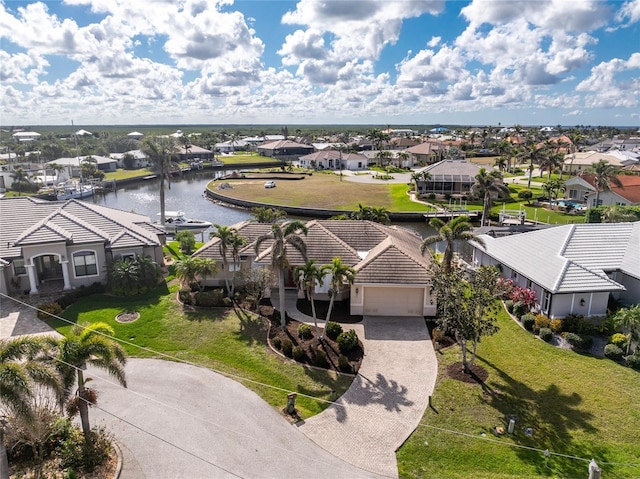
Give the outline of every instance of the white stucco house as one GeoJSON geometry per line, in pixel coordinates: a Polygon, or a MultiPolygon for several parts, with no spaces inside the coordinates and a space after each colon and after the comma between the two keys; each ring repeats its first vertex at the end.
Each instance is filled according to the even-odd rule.
{"type": "Polygon", "coordinates": [[[473,265],[500,265],[504,279],[512,279],[515,284],[535,290],[539,310],[551,318],[561,318],[571,314],[580,314],[590,317],[605,316],[610,295],[623,304],[631,305],[640,303],[640,222],[630,223],[600,224],[576,224],[559,226],[497,238],[485,234],[478,236],[484,240],[485,246],[474,244],[473,265]]]}
{"type": "Polygon", "coordinates": [[[640,204],[640,176],[626,175],[621,175],[617,177],[621,184],[621,187],[611,183],[610,190],[600,192],[598,200],[599,205],[596,205],[596,188],[594,184],[595,176],[586,174],[569,179],[565,183],[565,188],[566,195],[570,198],[581,202],[585,202],[588,206],[635,205],[640,204]]]}
{"type": "Polygon", "coordinates": [[[292,165],[303,168],[311,168],[337,170],[342,169],[356,171],[368,168],[369,161],[365,155],[357,153],[343,153],[336,150],[326,149],[306,155],[301,156],[296,160],[292,160],[292,165]]]}

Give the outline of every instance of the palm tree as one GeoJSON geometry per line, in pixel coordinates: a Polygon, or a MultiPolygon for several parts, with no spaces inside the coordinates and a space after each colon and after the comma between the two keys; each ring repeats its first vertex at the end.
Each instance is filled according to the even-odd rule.
{"type": "Polygon", "coordinates": [[[356,212],[354,212],[349,215],[350,219],[361,220],[367,220],[387,225],[390,224],[390,220],[389,213],[387,209],[383,207],[378,207],[364,206],[359,203],[359,210],[356,212]]]}
{"type": "Polygon", "coordinates": [[[272,228],[271,232],[265,235],[261,235],[255,242],[255,253],[259,254],[260,246],[266,241],[273,241],[271,248],[271,265],[273,269],[278,271],[279,297],[281,326],[284,330],[286,323],[285,292],[285,271],[288,266],[287,247],[289,245],[300,252],[306,262],[306,245],[299,233],[306,235],[308,231],[306,226],[300,220],[294,220],[283,225],[276,223],[272,224],[272,228]]]}
{"type": "Polygon", "coordinates": [[[181,288],[190,287],[192,284],[197,283],[199,289],[202,289],[200,284],[197,280],[197,275],[200,274],[200,259],[196,257],[189,257],[176,261],[175,265],[176,275],[180,282],[181,288]]]}
{"type": "Polygon", "coordinates": [[[24,186],[29,183],[28,173],[21,167],[17,167],[14,171],[10,176],[13,180],[12,185],[16,188],[18,192],[18,196],[21,196],[24,186]]]}
{"type": "Polygon", "coordinates": [[[402,167],[402,162],[406,162],[410,157],[411,155],[405,151],[401,151],[397,153],[396,157],[399,161],[398,167],[402,167]]]}
{"type": "Polygon", "coordinates": [[[326,267],[317,265],[316,260],[310,259],[312,260],[307,260],[304,266],[297,266],[294,270],[294,277],[297,278],[300,288],[303,289],[307,298],[311,302],[312,315],[314,322],[316,335],[318,331],[317,317],[315,308],[314,295],[316,286],[322,283],[324,277],[327,272],[326,267]]]}
{"type": "Polygon", "coordinates": [[[353,267],[343,262],[340,257],[334,257],[331,264],[325,266],[326,270],[326,273],[330,274],[330,285],[329,289],[330,301],[327,313],[326,322],[329,322],[330,320],[335,298],[338,294],[340,290],[345,284],[352,285],[354,282],[356,273],[353,267]]]}
{"type": "Polygon", "coordinates": [[[239,248],[243,244],[244,244],[236,229],[228,226],[223,226],[218,224],[214,224],[216,231],[210,233],[210,238],[219,238],[219,252],[222,257],[225,283],[229,297],[233,297],[234,293],[234,282],[230,282],[229,277],[229,262],[228,253],[229,248],[234,248],[234,260],[239,248]]]}
{"type": "Polygon", "coordinates": [[[621,206],[617,205],[611,205],[604,209],[601,215],[601,219],[603,223],[609,223],[632,222],[637,221],[637,216],[633,212],[629,211],[625,211],[621,206]]]}
{"type": "Polygon", "coordinates": [[[565,187],[563,182],[558,179],[552,179],[546,182],[545,182],[542,188],[544,192],[548,195],[549,199],[552,200],[556,199],[560,191],[564,191],[565,187]]]}
{"type": "Polygon", "coordinates": [[[502,183],[502,176],[500,172],[495,170],[488,174],[485,168],[481,168],[475,178],[475,182],[471,189],[471,195],[477,198],[483,198],[483,212],[481,225],[485,226],[490,215],[492,204],[492,193],[496,193],[500,197],[505,196],[509,196],[510,192],[507,186],[502,183]]]}
{"type": "Polygon", "coordinates": [[[527,189],[531,189],[531,178],[534,167],[534,164],[540,164],[547,155],[547,151],[544,145],[538,145],[533,137],[530,137],[527,142],[522,153],[522,158],[525,160],[529,159],[529,171],[527,189]]]}
{"type": "MultiPolygon", "coordinates": [[[[6,411],[21,417],[31,418],[33,414],[32,405],[32,400],[34,396],[33,385],[37,384],[46,386],[59,393],[61,388],[58,375],[55,369],[51,367],[42,354],[45,350],[43,342],[39,338],[29,337],[24,337],[10,340],[0,340],[0,403],[5,407],[6,411]]],[[[8,460],[4,439],[4,430],[5,426],[0,420],[0,478],[9,478],[8,460]]]]}
{"type": "Polygon", "coordinates": [[[280,222],[286,218],[286,212],[282,210],[272,208],[262,207],[255,207],[251,209],[251,221],[259,223],[271,224],[280,222]]]}
{"type": "Polygon", "coordinates": [[[55,172],[56,179],[56,183],[58,183],[59,179],[60,172],[64,171],[65,167],[56,163],[54,163],[49,165],[49,168],[54,170],[55,172]]]}
{"type": "Polygon", "coordinates": [[[455,242],[460,241],[467,243],[475,243],[484,247],[484,241],[472,233],[473,227],[468,216],[459,216],[446,223],[438,218],[432,218],[430,222],[430,226],[438,230],[437,234],[428,237],[424,239],[420,247],[422,255],[430,245],[440,242],[446,242],[442,263],[444,273],[450,273],[453,260],[455,242]]]}
{"type": "Polygon", "coordinates": [[[614,322],[617,326],[625,329],[629,331],[629,339],[627,346],[626,355],[629,355],[632,340],[639,340],[640,336],[640,305],[636,305],[630,308],[621,308],[614,316],[614,322]]]}
{"type": "Polygon", "coordinates": [[[180,142],[182,145],[185,151],[186,161],[189,162],[189,154],[193,145],[188,135],[184,135],[180,137],[180,142]]]}
{"type": "Polygon", "coordinates": [[[88,364],[106,371],[120,383],[123,387],[127,387],[124,368],[126,361],[126,354],[122,346],[112,339],[115,334],[113,328],[104,322],[96,322],[85,327],[76,326],[70,336],[60,339],[48,338],[53,351],[56,366],[62,378],[63,391],[61,397],[61,404],[67,404],[67,408],[70,413],[79,412],[86,445],[91,445],[91,430],[88,412],[88,405],[96,403],[96,393],[85,385],[91,378],[85,378],[83,372],[88,364]],[[69,401],[73,385],[77,385],[76,396],[69,401]]]}
{"type": "Polygon", "coordinates": [[[601,160],[598,162],[592,164],[591,172],[594,176],[594,185],[596,189],[595,207],[599,206],[599,201],[600,193],[603,192],[610,191],[612,184],[618,187],[622,187],[622,183],[617,176],[618,169],[613,165],[609,164],[606,160],[601,160]]]}
{"type": "Polygon", "coordinates": [[[165,194],[165,179],[168,183],[168,187],[170,190],[171,168],[172,158],[176,150],[175,144],[171,139],[165,138],[157,138],[155,139],[147,139],[144,143],[143,149],[153,165],[153,169],[158,172],[160,179],[160,217],[161,223],[164,227],[166,221],[165,194]]]}

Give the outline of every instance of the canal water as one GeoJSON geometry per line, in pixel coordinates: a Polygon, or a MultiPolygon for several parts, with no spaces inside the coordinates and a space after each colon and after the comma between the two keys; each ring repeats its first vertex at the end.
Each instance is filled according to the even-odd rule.
{"type": "MultiPolygon", "coordinates": [[[[205,197],[204,192],[208,183],[216,175],[226,174],[227,172],[213,172],[209,170],[185,173],[182,177],[173,178],[169,189],[165,182],[165,204],[166,210],[176,210],[183,211],[188,218],[198,219],[208,221],[214,224],[231,225],[249,219],[251,214],[248,210],[220,205],[205,197]]],[[[91,199],[84,200],[92,201],[96,204],[148,216],[153,221],[159,221],[160,204],[159,195],[159,179],[155,178],[125,185],[118,185],[116,190],[97,194],[91,199]]],[[[418,232],[423,238],[435,232],[425,222],[407,223],[403,222],[398,224],[418,232]]],[[[311,218],[299,218],[306,221],[311,218]]],[[[205,232],[204,239],[209,235],[205,232]]]]}

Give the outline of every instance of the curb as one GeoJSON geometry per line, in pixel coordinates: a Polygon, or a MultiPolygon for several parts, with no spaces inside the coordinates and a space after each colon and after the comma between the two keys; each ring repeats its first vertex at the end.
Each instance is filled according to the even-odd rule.
{"type": "Polygon", "coordinates": [[[120,475],[122,471],[123,463],[123,457],[122,452],[118,444],[115,441],[112,443],[118,459],[117,463],[116,470],[113,476],[113,479],[119,479],[120,475]]]}

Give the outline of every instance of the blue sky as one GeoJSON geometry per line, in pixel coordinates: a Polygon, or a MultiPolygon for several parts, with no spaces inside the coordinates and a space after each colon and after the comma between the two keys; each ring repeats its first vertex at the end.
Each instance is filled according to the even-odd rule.
{"type": "Polygon", "coordinates": [[[340,124],[609,125],[638,126],[640,114],[640,0],[616,1],[590,0],[482,0],[460,1],[430,0],[309,0],[290,1],[252,0],[70,0],[41,2],[0,0],[0,86],[2,97],[2,125],[78,124],[340,124]]]}

